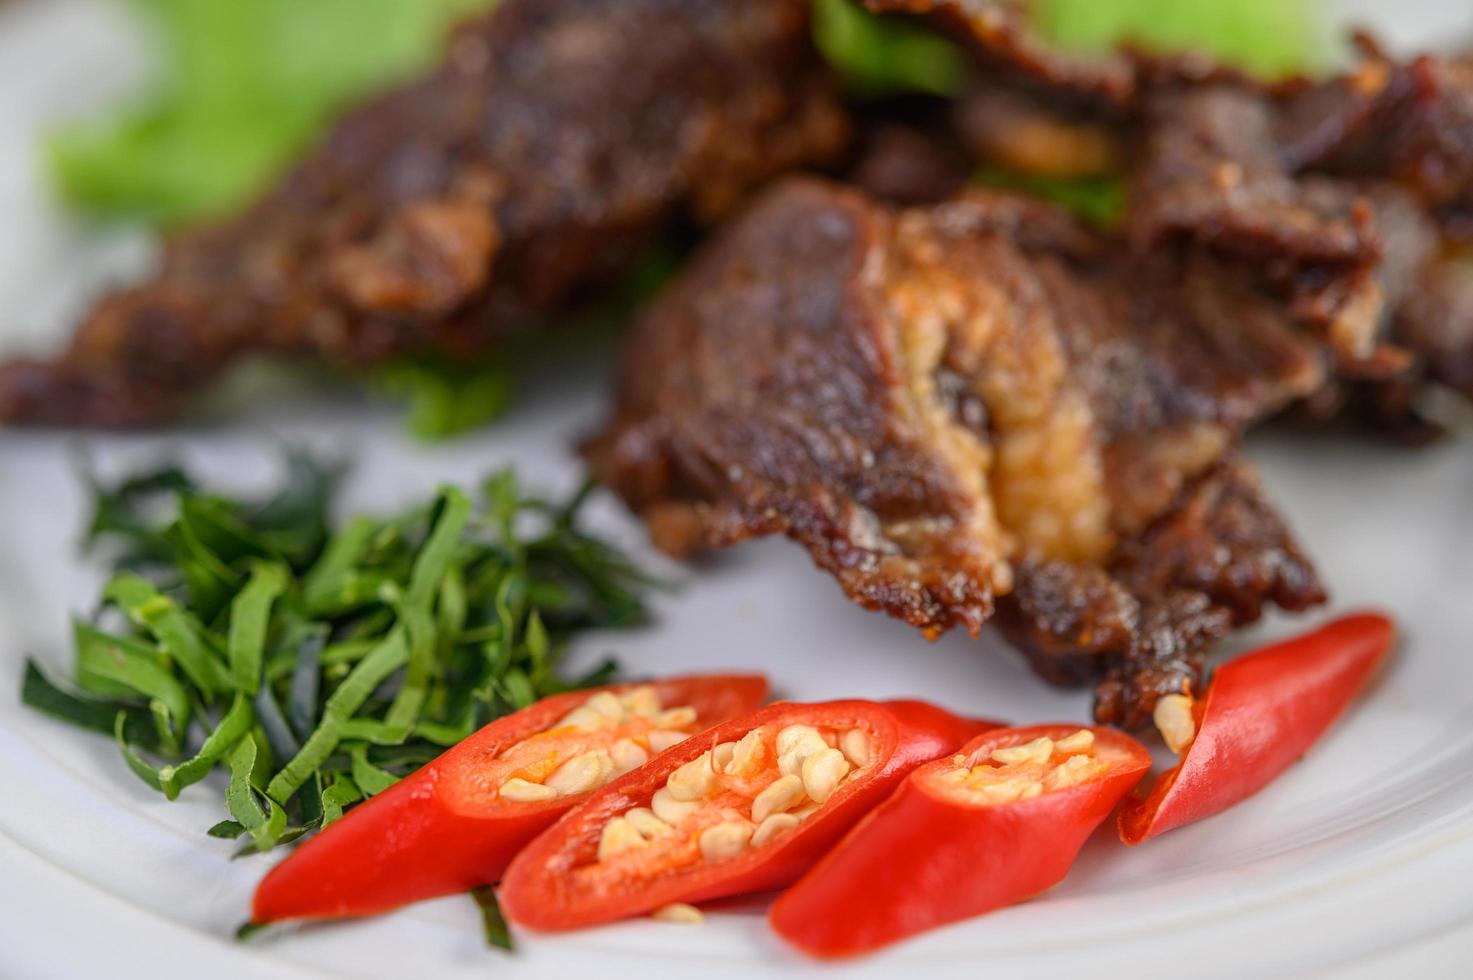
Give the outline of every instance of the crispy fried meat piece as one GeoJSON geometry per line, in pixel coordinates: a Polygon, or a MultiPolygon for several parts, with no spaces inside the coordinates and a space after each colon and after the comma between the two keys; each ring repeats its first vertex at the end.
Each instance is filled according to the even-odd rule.
{"type": "Polygon", "coordinates": [[[974,167],[965,148],[956,139],[949,122],[951,107],[949,100],[911,95],[857,107],[852,114],[856,130],[855,151],[843,173],[846,181],[887,202],[905,205],[934,203],[951,197],[969,184],[974,167]]]}
{"type": "Polygon", "coordinates": [[[1004,0],[870,0],[871,8],[927,15],[963,39],[976,56],[977,78],[958,102],[953,129],[975,160],[1045,177],[1070,177],[1114,172],[1126,174],[1129,191],[1127,218],[1132,246],[1143,255],[1168,247],[1205,250],[1237,262],[1242,274],[1275,291],[1295,318],[1331,350],[1340,374],[1357,379],[1390,377],[1405,365],[1381,343],[1388,318],[1384,287],[1377,272],[1383,253],[1370,205],[1355,184],[1300,174],[1281,143],[1280,98],[1308,84],[1294,81],[1270,87],[1197,56],[1166,57],[1125,49],[1102,55],[1069,55],[1052,51],[1030,32],[1024,7],[1004,0]]]}
{"type": "Polygon", "coordinates": [[[1173,241],[1231,256],[1250,274],[1273,282],[1298,317],[1325,338],[1345,370],[1353,372],[1373,355],[1383,319],[1384,290],[1376,274],[1383,255],[1370,204],[1353,184],[1292,174],[1274,137],[1275,107],[1258,91],[1226,84],[1157,92],[1146,99],[1130,173],[1129,226],[1136,249],[1147,251],[1173,241]]]}
{"type": "Polygon", "coordinates": [[[700,253],[685,274],[643,316],[625,351],[616,417],[588,451],[597,474],[647,520],[657,544],[676,554],[778,532],[796,539],[859,604],[897,616],[933,635],[956,625],[974,631],[1001,605],[1008,631],[1053,680],[1111,680],[1101,711],[1113,720],[1140,720],[1163,690],[1200,680],[1201,649],[1229,625],[1257,618],[1265,602],[1299,609],[1323,597],[1316,580],[1234,449],[1238,428],[1319,387],[1324,369],[1313,346],[1299,347],[1279,305],[1200,259],[1135,266],[1123,250],[1048,206],[1026,198],[978,190],[933,207],[891,211],[854,189],[791,178],[765,194],[700,253]]]}
{"type": "Polygon", "coordinates": [[[1454,276],[1442,259],[1443,240],[1473,237],[1473,58],[1422,57],[1398,64],[1362,36],[1362,62],[1346,74],[1323,81],[1291,79],[1269,85],[1195,55],[1164,57],[1127,49],[1089,56],[1053,52],[1029,28],[1026,5],[1008,0],[866,0],[873,10],[925,16],[957,36],[975,56],[976,78],[958,101],[952,129],[974,160],[1039,175],[1068,176],[1077,160],[1102,165],[1111,159],[1128,181],[1127,221],[1132,245],[1143,255],[1169,247],[1203,251],[1237,262],[1241,274],[1280,298],[1293,318],[1330,351],[1335,369],[1316,400],[1321,415],[1345,408],[1391,433],[1421,437],[1433,430],[1413,410],[1428,379],[1462,389],[1470,354],[1454,276]]]}
{"type": "Polygon", "coordinates": [[[1193,235],[1204,244],[1246,257],[1286,257],[1308,264],[1356,266],[1372,265],[1382,257],[1365,207],[1352,196],[1334,194],[1329,187],[1300,183],[1285,163],[1274,137],[1274,108],[1259,92],[1228,86],[1205,86],[1163,93],[1148,98],[1132,170],[1131,221],[1133,235],[1141,247],[1150,248],[1176,235],[1193,235]]]}
{"type": "Polygon", "coordinates": [[[1430,378],[1452,388],[1473,400],[1473,256],[1459,251],[1438,256],[1420,267],[1414,284],[1398,308],[1392,334],[1397,343],[1420,356],[1430,378]]]}
{"type": "Polygon", "coordinates": [[[1125,150],[1121,127],[1111,120],[1067,109],[1040,95],[998,85],[995,79],[977,79],[957,97],[950,124],[959,142],[975,162],[1046,178],[1073,179],[1117,174],[1123,165],[1125,150]]]}
{"type": "Polygon", "coordinates": [[[1393,178],[1415,189],[1430,206],[1473,205],[1473,55],[1457,58],[1423,55],[1403,64],[1391,60],[1366,36],[1359,37],[1363,61],[1352,71],[1324,82],[1300,85],[1286,100],[1278,135],[1294,169],[1322,171],[1356,177],[1393,178]]]}
{"type": "Polygon", "coordinates": [[[242,354],[261,351],[366,364],[405,352],[471,353],[485,349],[507,331],[592,301],[677,213],[709,220],[725,213],[756,185],[778,173],[835,156],[845,140],[847,121],[827,73],[810,46],[806,0],[505,0],[494,12],[462,26],[435,73],[350,113],[282,184],[235,220],[176,236],[169,244],[161,273],[147,283],[106,297],[81,325],[69,350],[55,364],[15,363],[0,369],[0,421],[129,425],[162,419],[242,354]]]}

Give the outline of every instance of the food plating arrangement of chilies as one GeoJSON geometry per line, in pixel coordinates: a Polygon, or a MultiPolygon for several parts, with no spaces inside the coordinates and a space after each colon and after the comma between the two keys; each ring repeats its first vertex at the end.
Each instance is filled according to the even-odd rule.
{"type": "Polygon", "coordinates": [[[1179,762],[1143,792],[1152,756],[1136,738],[1109,727],[1049,724],[1018,727],[959,716],[927,702],[846,700],[762,705],[767,679],[749,675],[697,676],[597,688],[551,696],[493,722],[311,838],[273,869],[255,893],[253,924],[371,915],[434,896],[478,889],[486,905],[494,885],[507,920],[530,931],[559,933],[641,915],[684,924],[703,921],[700,902],[781,890],[768,915],[774,931],[800,952],[824,959],[851,957],[1034,897],[1064,879],[1089,836],[1114,813],[1120,840],[1132,845],[1220,812],[1260,790],[1304,754],[1367,684],[1394,644],[1394,626],[1385,616],[1361,612],[1222,665],[1202,695],[1161,701],[1154,720],[1179,762]]]}

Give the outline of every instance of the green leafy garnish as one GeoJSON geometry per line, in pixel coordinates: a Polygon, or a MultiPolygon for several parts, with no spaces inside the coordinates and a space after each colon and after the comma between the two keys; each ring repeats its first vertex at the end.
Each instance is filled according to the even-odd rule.
{"type": "Polygon", "coordinates": [[[1199,50],[1242,69],[1271,77],[1324,67],[1334,50],[1318,0],[1064,0],[1033,0],[1033,16],[1041,35],[1066,50],[1104,52],[1125,41],[1155,51],[1199,50]]]}
{"type": "MultiPolygon", "coordinates": [[[[1065,50],[1099,54],[1126,43],[1161,52],[1200,50],[1246,70],[1272,76],[1324,67],[1333,53],[1332,41],[1317,0],[1032,0],[1029,14],[1041,38],[1065,50]]],[[[814,34],[817,47],[855,95],[870,97],[910,92],[942,96],[958,95],[967,75],[967,55],[956,45],[912,16],[870,14],[857,0],[814,0],[814,34]]]]}
{"type": "Polygon", "coordinates": [[[121,707],[117,702],[93,699],[70,694],[50,681],[33,661],[28,659],[24,669],[22,688],[23,703],[54,718],[100,734],[113,736],[120,713],[124,718],[124,735],[128,742],[152,749],[158,747],[159,741],[148,709],[130,705],[121,707]]]}
{"type": "Polygon", "coordinates": [[[876,97],[901,92],[917,92],[945,96],[957,94],[967,74],[966,57],[956,45],[913,19],[871,14],[853,0],[814,0],[813,29],[816,46],[854,94],[864,97],[876,97]]]}
{"type": "Polygon", "coordinates": [[[208,829],[212,837],[245,841],[243,853],[263,851],[325,826],[358,801],[384,790],[492,718],[553,693],[606,681],[612,664],[578,678],[559,673],[559,657],[579,630],[632,625],[646,617],[640,594],[649,581],[616,550],[579,528],[581,492],[564,505],[525,495],[509,470],[487,479],[476,499],[445,486],[432,502],[386,518],[361,517],[332,532],[329,517],[337,473],[300,454],[288,454],[284,485],[265,501],[244,501],[209,494],[179,468],[164,468],[107,486],[93,478],[94,504],[88,546],[108,552],[115,567],[96,621],[74,625],[76,695],[65,691],[28,661],[22,683],[23,702],[70,724],[114,737],[129,769],[171,800],[218,768],[226,771],[225,819],[208,829]]]}
{"type": "Polygon", "coordinates": [[[484,937],[488,945],[510,951],[514,949],[508,925],[500,909],[492,886],[482,886],[474,889],[470,893],[479,908],[481,913],[484,937]]]}
{"type": "Polygon", "coordinates": [[[511,373],[505,366],[497,363],[458,365],[425,361],[402,361],[380,367],[375,373],[376,379],[389,395],[402,398],[405,403],[405,425],[411,434],[423,440],[445,439],[473,430],[500,416],[510,404],[515,391],[511,373]]]}
{"type": "Polygon", "coordinates": [[[58,130],[46,144],[52,176],[67,199],[94,211],[135,214],[169,222],[219,214],[241,205],[298,154],[345,103],[424,69],[436,59],[447,27],[455,17],[489,6],[493,0],[133,0],[138,11],[154,29],[165,71],[158,87],[131,108],[58,130]]]}

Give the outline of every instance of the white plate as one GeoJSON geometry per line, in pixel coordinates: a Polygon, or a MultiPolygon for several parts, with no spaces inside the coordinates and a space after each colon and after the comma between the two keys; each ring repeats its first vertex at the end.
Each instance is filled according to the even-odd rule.
{"type": "MultiPolygon", "coordinates": [[[[1251,452],[1335,592],[1334,611],[1369,603],[1395,611],[1407,629],[1400,653],[1382,681],[1298,768],[1234,811],[1129,851],[1102,832],[1064,885],[1036,901],[942,931],[847,968],[856,975],[1129,976],[1290,976],[1372,960],[1473,922],[1473,661],[1466,655],[1473,628],[1473,457],[1466,439],[1412,453],[1334,437],[1257,437],[1251,452]]],[[[242,947],[229,939],[266,860],[227,861],[231,847],[201,833],[220,816],[219,786],[207,782],[168,804],[127,773],[112,745],[31,714],[6,695],[0,698],[0,976],[566,976],[787,976],[810,969],[766,933],[760,902],[734,904],[695,930],[642,921],[560,938],[522,937],[515,959],[485,951],[469,901],[444,899],[370,922],[313,929],[242,947]]],[[[728,667],[765,668],[788,697],[921,695],[969,712],[1029,720],[1086,718],[1087,695],[1045,687],[991,637],[924,643],[903,626],[857,610],[792,546],[778,540],[742,548],[685,580],[680,594],[659,600],[658,627],[587,642],[580,657],[615,649],[631,670],[654,673],[728,667]]],[[[525,381],[530,394],[503,425],[464,441],[429,449],[404,440],[391,410],[335,395],[284,406],[269,398],[217,422],[166,436],[119,436],[89,440],[105,472],[176,450],[224,489],[240,493],[270,483],[280,437],[357,457],[347,506],[382,510],[421,496],[443,479],[469,483],[496,465],[515,461],[529,482],[557,491],[577,483],[578,466],[567,446],[600,417],[602,372],[596,358],[570,351],[567,363],[525,381]]],[[[22,154],[40,106],[68,107],[137,72],[136,50],[114,21],[91,21],[96,4],[71,1],[0,14],[0,172],[0,227],[0,308],[40,325],[77,300],[72,254],[84,248],[96,273],[134,260],[137,241],[82,236],[45,206],[22,154]],[[33,245],[51,255],[21,278],[14,270],[33,245]]],[[[0,433],[0,686],[16,683],[27,652],[61,674],[69,661],[66,621],[95,598],[99,571],[75,556],[83,505],[67,437],[0,433]]],[[[647,555],[639,528],[608,500],[592,511],[598,526],[647,555]]],[[[1444,942],[1417,964],[1434,972],[1468,944],[1444,942]]],[[[1277,619],[1236,641],[1237,648],[1291,627],[1277,619]]]]}

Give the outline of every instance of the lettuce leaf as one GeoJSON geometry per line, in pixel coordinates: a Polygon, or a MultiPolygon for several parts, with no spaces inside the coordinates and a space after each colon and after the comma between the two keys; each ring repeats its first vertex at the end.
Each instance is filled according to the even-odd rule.
{"type": "Polygon", "coordinates": [[[419,71],[434,61],[449,22],[494,0],[132,0],[139,11],[155,27],[164,62],[163,79],[143,100],[91,120],[65,126],[52,133],[45,147],[53,179],[66,200],[94,212],[130,214],[170,224],[237,208],[291,161],[345,103],[419,71]]]}
{"type": "Polygon", "coordinates": [[[1033,0],[1034,14],[1041,33],[1062,48],[1081,51],[1103,51],[1125,41],[1157,51],[1200,50],[1243,69],[1269,77],[1323,68],[1333,52],[1330,34],[1318,0],[1033,0]]]}
{"type": "MultiPolygon", "coordinates": [[[[1201,50],[1247,70],[1270,76],[1325,67],[1334,50],[1318,0],[1031,0],[1032,14],[1042,37],[1066,50],[1100,53],[1124,42],[1159,51],[1201,50]]],[[[910,91],[944,96],[957,93],[965,77],[965,54],[954,44],[909,17],[875,15],[865,11],[857,0],[815,0],[814,34],[818,48],[856,96],[871,97],[910,91]]]]}

